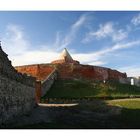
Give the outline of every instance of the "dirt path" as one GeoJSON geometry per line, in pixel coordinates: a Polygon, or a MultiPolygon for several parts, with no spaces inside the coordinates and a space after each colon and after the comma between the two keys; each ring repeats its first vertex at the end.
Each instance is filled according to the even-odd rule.
{"type": "Polygon", "coordinates": [[[140,98],[129,98],[125,99],[115,99],[110,101],[115,101],[113,102],[118,101],[128,101],[132,100],[133,102],[133,100],[138,101],[140,101],[140,98]]]}
{"type": "Polygon", "coordinates": [[[39,103],[38,105],[41,107],[69,107],[78,105],[78,103],[68,104],[45,104],[39,103]]]}

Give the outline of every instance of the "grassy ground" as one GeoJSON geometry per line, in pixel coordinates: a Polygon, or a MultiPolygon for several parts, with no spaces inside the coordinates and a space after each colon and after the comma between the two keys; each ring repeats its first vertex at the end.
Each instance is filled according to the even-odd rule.
{"type": "Polygon", "coordinates": [[[125,99],[123,100],[114,100],[108,101],[109,104],[113,106],[117,106],[122,108],[121,114],[116,118],[116,122],[117,120],[120,124],[121,122],[121,128],[140,128],[140,118],[139,120],[140,112],[140,99],[125,99]]]}
{"type": "Polygon", "coordinates": [[[126,84],[122,84],[115,82],[108,82],[104,84],[105,83],[97,82],[82,81],[76,80],[68,80],[62,81],[64,80],[60,80],[56,81],[52,88],[50,90],[42,99],[49,98],[79,98],[102,97],[118,98],[129,97],[133,97],[140,96],[140,87],[128,85],[126,84]]]}

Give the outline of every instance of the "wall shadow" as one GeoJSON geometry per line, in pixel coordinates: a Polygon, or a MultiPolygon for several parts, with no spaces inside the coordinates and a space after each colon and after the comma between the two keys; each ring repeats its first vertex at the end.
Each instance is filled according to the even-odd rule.
{"type": "Polygon", "coordinates": [[[38,106],[38,107],[34,109],[32,113],[25,116],[21,116],[21,117],[16,119],[16,121],[1,128],[6,128],[15,129],[13,128],[20,129],[121,129],[136,128],[140,128],[140,122],[139,118],[140,114],[140,109],[129,109],[123,108],[119,106],[114,106],[110,105],[104,100],[99,100],[95,99],[97,100],[87,101],[79,101],[77,105],[73,106],[58,106],[61,104],[58,104],[50,106],[38,106]],[[21,123],[18,122],[23,122],[21,123]]]}

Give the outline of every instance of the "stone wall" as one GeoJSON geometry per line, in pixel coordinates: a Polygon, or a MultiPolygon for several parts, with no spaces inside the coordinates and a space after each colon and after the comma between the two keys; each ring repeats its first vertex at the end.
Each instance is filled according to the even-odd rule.
{"type": "Polygon", "coordinates": [[[67,62],[66,61],[65,59],[59,59],[61,60],[56,60],[51,62],[51,64],[60,64],[71,63],[76,64],[80,64],[79,61],[74,60],[67,62]]]}
{"type": "Polygon", "coordinates": [[[123,83],[137,86],[140,86],[140,77],[128,77],[125,79],[123,79],[119,82],[123,83]]]}
{"type": "Polygon", "coordinates": [[[46,91],[50,91],[49,90],[57,78],[57,74],[56,70],[54,70],[48,75],[50,76],[46,77],[47,78],[42,81],[37,80],[36,83],[36,101],[39,102],[40,102],[40,98],[46,94],[48,92],[46,91]]]}
{"type": "Polygon", "coordinates": [[[36,101],[37,103],[40,102],[40,98],[46,94],[46,93],[50,88],[54,82],[54,81],[57,76],[55,68],[55,65],[51,64],[36,64],[34,65],[30,65],[20,66],[16,66],[15,68],[17,71],[23,73],[21,74],[25,74],[25,73],[34,77],[36,77],[37,81],[36,79],[35,89],[36,97],[36,101]]]}
{"type": "Polygon", "coordinates": [[[51,73],[45,80],[41,81],[41,86],[42,84],[41,89],[41,94],[42,92],[41,96],[44,96],[45,95],[48,90],[49,92],[49,90],[53,84],[57,77],[57,73],[55,69],[52,73],[51,71],[51,73]]]}
{"type": "Polygon", "coordinates": [[[36,64],[34,65],[30,65],[20,66],[16,66],[15,69],[19,72],[24,74],[25,73],[32,76],[37,78],[37,80],[43,80],[47,78],[45,77],[49,77],[48,76],[55,68],[55,66],[50,64],[36,64]]]}
{"type": "Polygon", "coordinates": [[[1,125],[7,123],[11,121],[17,116],[25,114],[32,110],[36,103],[35,102],[35,78],[28,76],[25,74],[18,73],[11,64],[11,63],[8,58],[6,52],[5,54],[1,48],[0,51],[0,128],[1,126],[1,125]]]}
{"type": "Polygon", "coordinates": [[[22,73],[26,73],[36,77],[37,79],[42,81],[42,80],[46,79],[51,72],[55,69],[57,69],[58,74],[58,78],[63,79],[69,79],[73,78],[93,80],[109,80],[113,79],[118,80],[121,78],[125,78],[127,77],[126,73],[122,73],[116,70],[109,69],[109,68],[94,66],[88,65],[84,65],[76,63],[64,63],[62,64],[43,64],[35,65],[23,66],[15,67],[18,71],[22,73]]]}
{"type": "Polygon", "coordinates": [[[84,65],[78,64],[80,65],[74,64],[59,64],[58,66],[57,64],[58,77],[61,79],[68,79],[72,78],[93,80],[100,80],[98,81],[107,80],[112,80],[110,79],[119,80],[121,78],[125,78],[127,77],[126,73],[122,73],[116,70],[114,70],[107,68],[95,66],[88,65],[84,65]]]}

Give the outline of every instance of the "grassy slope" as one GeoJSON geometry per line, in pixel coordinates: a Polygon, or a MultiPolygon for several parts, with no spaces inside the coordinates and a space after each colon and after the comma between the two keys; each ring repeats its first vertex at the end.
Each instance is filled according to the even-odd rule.
{"type": "Polygon", "coordinates": [[[123,97],[140,96],[140,87],[133,86],[124,84],[116,83],[118,82],[102,83],[98,83],[85,81],[71,80],[64,80],[66,81],[60,80],[62,81],[56,81],[52,88],[50,90],[45,96],[44,98],[48,97],[55,98],[74,98],[99,97],[112,97],[114,98],[123,97]]]}

